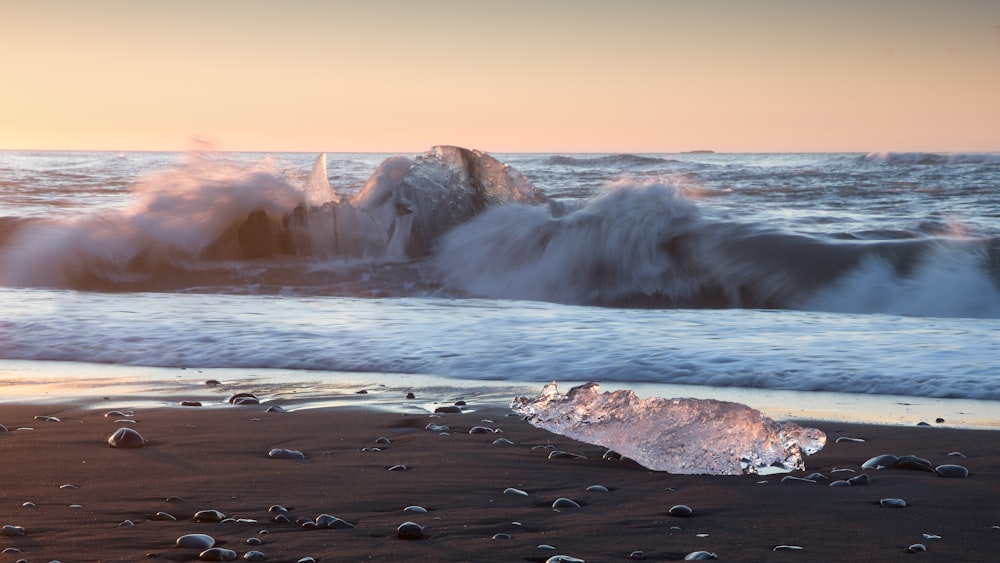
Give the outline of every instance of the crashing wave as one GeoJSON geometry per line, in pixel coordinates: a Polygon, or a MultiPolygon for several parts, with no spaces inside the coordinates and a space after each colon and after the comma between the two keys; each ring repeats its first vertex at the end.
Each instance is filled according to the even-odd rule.
{"type": "Polygon", "coordinates": [[[515,398],[510,406],[533,425],[577,440],[609,448],[651,470],[682,474],[706,474],[729,475],[805,469],[804,457],[823,449],[827,436],[818,429],[802,427],[793,423],[780,423],[743,404],[706,399],[677,398],[673,399],[656,398],[642,399],[629,390],[599,393],[596,382],[574,387],[565,395],[560,394],[554,382],[545,386],[537,398],[515,398]]]}

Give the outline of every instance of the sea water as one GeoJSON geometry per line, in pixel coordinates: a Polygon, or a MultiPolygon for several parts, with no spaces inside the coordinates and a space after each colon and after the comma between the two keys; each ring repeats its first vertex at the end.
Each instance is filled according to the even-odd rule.
{"type": "Polygon", "coordinates": [[[326,154],[329,197],[315,200],[316,154],[37,152],[0,152],[0,376],[10,391],[42,376],[50,385],[53,361],[100,367],[118,382],[158,378],[166,367],[191,378],[221,373],[251,386],[295,392],[316,399],[353,384],[406,389],[410,381],[435,386],[536,388],[549,381],[594,381],[647,394],[681,393],[741,401],[795,415],[797,402],[827,405],[823,417],[858,418],[844,397],[887,398],[894,404],[926,404],[984,427],[1000,427],[1000,154],[678,154],[630,155],[492,154],[544,195],[544,203],[488,206],[447,229],[420,255],[363,252],[285,251],[279,245],[265,254],[227,254],[221,240],[246,238],[235,234],[255,211],[286,224],[299,207],[355,199],[382,163],[398,154],[326,154]],[[965,401],[958,408],[941,406],[948,399],[965,401]]]}

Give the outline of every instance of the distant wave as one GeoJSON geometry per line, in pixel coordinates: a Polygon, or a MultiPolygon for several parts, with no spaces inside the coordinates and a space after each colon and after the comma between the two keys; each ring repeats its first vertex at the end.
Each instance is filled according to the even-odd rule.
{"type": "Polygon", "coordinates": [[[1000,154],[994,153],[938,153],[916,152],[877,152],[864,155],[861,159],[867,162],[882,163],[892,165],[958,165],[967,164],[1000,165],[1000,154]]]}
{"type": "Polygon", "coordinates": [[[555,166],[618,167],[653,165],[674,162],[670,159],[629,154],[618,154],[612,155],[589,157],[568,156],[562,155],[552,156],[546,160],[546,164],[555,166]]]}

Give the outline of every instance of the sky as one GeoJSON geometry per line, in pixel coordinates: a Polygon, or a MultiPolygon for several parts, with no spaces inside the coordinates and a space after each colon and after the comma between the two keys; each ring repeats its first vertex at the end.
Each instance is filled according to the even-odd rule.
{"type": "Polygon", "coordinates": [[[736,152],[1000,151],[1000,0],[754,0],[499,0],[423,1],[192,0],[0,0],[0,149],[188,150],[206,143],[221,150],[421,152],[436,144],[452,144],[494,152],[675,152],[693,150],[736,152]]]}

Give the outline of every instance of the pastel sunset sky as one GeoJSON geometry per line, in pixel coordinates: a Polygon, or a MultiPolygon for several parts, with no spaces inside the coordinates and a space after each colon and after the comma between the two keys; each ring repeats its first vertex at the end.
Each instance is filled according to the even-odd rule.
{"type": "Polygon", "coordinates": [[[0,149],[186,150],[201,139],[223,150],[420,152],[435,144],[454,144],[496,152],[670,152],[700,149],[733,152],[920,151],[1000,151],[1000,0],[828,0],[608,0],[414,1],[0,0],[0,47],[4,60],[0,96],[0,149]]]}

